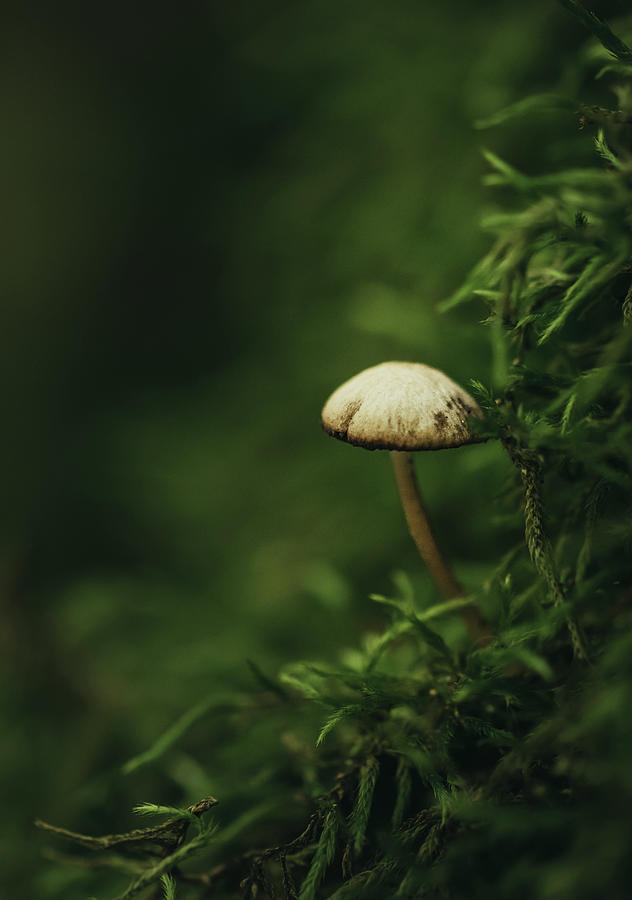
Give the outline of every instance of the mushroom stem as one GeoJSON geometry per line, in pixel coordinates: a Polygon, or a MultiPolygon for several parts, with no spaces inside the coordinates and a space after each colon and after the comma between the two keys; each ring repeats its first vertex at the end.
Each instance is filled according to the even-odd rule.
{"type": "MultiPolygon", "coordinates": [[[[390,454],[400,497],[410,533],[431,575],[440,591],[447,600],[465,596],[465,592],[455,576],[451,568],[442,555],[432,533],[420,489],[411,452],[391,451],[390,454]]],[[[487,644],[491,639],[491,634],[478,609],[474,607],[465,607],[458,611],[471,637],[479,644],[487,644]]]]}

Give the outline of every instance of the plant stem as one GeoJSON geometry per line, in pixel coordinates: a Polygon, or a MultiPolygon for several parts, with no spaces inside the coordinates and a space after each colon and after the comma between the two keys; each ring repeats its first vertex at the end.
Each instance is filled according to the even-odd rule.
{"type": "Polygon", "coordinates": [[[632,50],[619,38],[612,32],[607,23],[591,10],[586,9],[578,0],[559,0],[562,6],[575,15],[590,32],[601,42],[603,46],[619,60],[628,64],[632,62],[632,50]]]}
{"type": "MultiPolygon", "coordinates": [[[[413,456],[410,452],[391,451],[390,455],[392,462],[399,494],[410,533],[435,583],[447,600],[465,596],[463,588],[456,578],[451,568],[441,553],[432,533],[414,466],[413,456]]],[[[478,609],[474,607],[466,607],[459,611],[471,637],[479,644],[488,644],[492,636],[478,609]]]]}

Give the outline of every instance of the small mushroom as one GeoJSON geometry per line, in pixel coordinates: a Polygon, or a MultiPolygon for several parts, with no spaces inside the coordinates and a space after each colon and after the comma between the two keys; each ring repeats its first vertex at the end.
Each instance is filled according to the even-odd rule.
{"type": "MultiPolygon", "coordinates": [[[[443,373],[424,364],[403,362],[385,362],[361,372],[344,383],[329,397],[322,411],[322,423],[326,433],[348,443],[370,449],[386,449],[390,451],[398,490],[411,535],[437,586],[447,600],[464,596],[464,591],[438,547],[431,530],[414,467],[412,451],[452,448],[484,440],[468,431],[467,416],[482,418],[481,410],[471,396],[443,373]]],[[[491,634],[479,611],[473,607],[465,607],[459,612],[471,636],[479,643],[488,643],[491,634]]]]}

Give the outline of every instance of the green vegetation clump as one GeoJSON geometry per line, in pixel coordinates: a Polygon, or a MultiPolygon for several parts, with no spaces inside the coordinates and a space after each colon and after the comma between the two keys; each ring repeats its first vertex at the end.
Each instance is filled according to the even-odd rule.
{"type": "MultiPolygon", "coordinates": [[[[534,116],[577,109],[569,157],[580,160],[588,134],[595,144],[584,163],[527,174],[489,151],[487,185],[500,192],[501,210],[487,216],[483,225],[495,235],[491,248],[455,295],[441,305],[444,313],[463,303],[485,303],[494,363],[492,384],[469,384],[486,414],[479,432],[502,445],[512,464],[497,497],[509,547],[486,578],[463,600],[430,604],[419,598],[406,575],[398,574],[390,596],[373,595],[384,626],[341,654],[338,664],[305,661],[288,665],[275,678],[251,665],[260,690],[214,697],[190,710],[144,754],[126,763],[126,774],[135,777],[183,744],[192,784],[198,760],[212,744],[214,764],[233,772],[232,794],[181,808],[143,805],[136,812],[158,816],[159,825],[95,839],[39,823],[66,847],[56,855],[85,867],[103,866],[128,875],[118,900],[134,896],[245,898],[467,898],[511,897],[520,900],[581,900],[628,897],[632,888],[631,825],[632,781],[632,335],[632,63],[625,43],[606,39],[609,52],[593,48],[584,59],[585,72],[596,74],[599,93],[614,92],[616,105],[581,105],[549,93],[502,111],[491,124],[517,119],[527,135],[534,116]],[[474,646],[454,616],[455,604],[479,604],[495,636],[489,646],[474,646]],[[240,784],[239,765],[250,773],[240,784]]],[[[590,19],[600,40],[609,32],[600,20],[590,19]]]]}

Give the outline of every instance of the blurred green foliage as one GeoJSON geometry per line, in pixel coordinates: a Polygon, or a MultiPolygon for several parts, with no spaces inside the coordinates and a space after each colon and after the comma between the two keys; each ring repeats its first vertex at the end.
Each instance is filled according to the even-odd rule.
{"type": "MultiPolygon", "coordinates": [[[[8,7],[3,14],[0,84],[4,137],[0,149],[4,214],[2,284],[3,382],[1,616],[5,853],[4,876],[13,898],[85,896],[86,873],[41,859],[43,843],[31,825],[36,816],[94,834],[133,828],[132,807],[145,799],[180,805],[210,793],[233,798],[225,820],[263,821],[271,788],[295,757],[279,758],[279,723],[249,698],[258,685],[247,660],[269,673],[303,655],[332,659],[383,620],[366,595],[389,590],[393,571],[406,569],[419,596],[434,597],[403,523],[386,457],[329,442],[319,430],[319,409],[330,390],[355,371],[386,359],[416,359],[443,369],[465,386],[471,378],[494,386],[501,364],[493,328],[481,327],[484,301],[440,316],[436,304],[454,291],[487,244],[479,225],[484,196],[482,142],[527,174],[556,162],[579,163],[592,149],[590,136],[578,140],[558,110],[483,138],[472,126],[528,93],[579,86],[573,58],[584,37],[581,27],[548,0],[525,4],[449,2],[441,4],[312,1],[306,4],[249,2],[175,7],[8,7]],[[186,750],[172,748],[157,768],[127,766],[191,709],[186,750]],[[232,713],[204,714],[243,705],[249,726],[232,713]]],[[[514,542],[520,526],[495,504],[511,465],[492,443],[423,459],[418,466],[437,532],[466,586],[479,586],[514,542]]],[[[276,816],[299,828],[304,810],[285,808],[276,816]]],[[[95,880],[104,897],[121,876],[95,880]]],[[[313,717],[305,717],[305,748],[313,745],[313,717]]]]}

